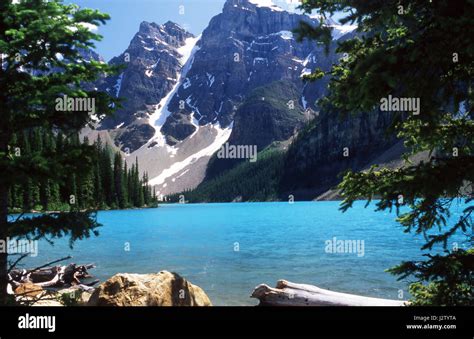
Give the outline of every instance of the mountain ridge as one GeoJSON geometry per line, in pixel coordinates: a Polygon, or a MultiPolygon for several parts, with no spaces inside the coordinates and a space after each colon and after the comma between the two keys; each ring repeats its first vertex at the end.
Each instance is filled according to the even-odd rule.
{"type": "Polygon", "coordinates": [[[194,188],[205,180],[209,160],[226,141],[234,144],[257,143],[261,151],[275,143],[287,144],[309,120],[317,114],[316,100],[325,94],[328,78],[316,83],[304,83],[301,77],[317,67],[328,69],[338,58],[335,41],[331,44],[329,54],[325,53],[324,48],[312,41],[297,42],[292,31],[302,19],[315,24],[317,20],[306,15],[291,13],[280,8],[264,6],[248,0],[227,0],[221,13],[213,17],[201,36],[195,37],[177,24],[169,21],[161,25],[144,21],[124,52],[110,61],[114,64],[125,64],[125,70],[119,75],[103,80],[98,87],[116,96],[126,97],[122,107],[113,118],[102,122],[100,128],[123,152],[127,159],[138,159],[141,168],[149,174],[151,184],[155,184],[159,195],[165,195],[194,188]],[[296,107],[297,114],[280,108],[249,99],[255,89],[286,81],[288,91],[283,90],[286,103],[296,107]]]}

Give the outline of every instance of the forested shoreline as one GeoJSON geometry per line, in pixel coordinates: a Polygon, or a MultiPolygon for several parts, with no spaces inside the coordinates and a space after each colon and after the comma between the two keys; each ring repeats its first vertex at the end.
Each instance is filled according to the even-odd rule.
{"type": "MultiPolygon", "coordinates": [[[[22,183],[11,186],[8,197],[8,208],[10,213],[84,210],[93,209],[101,210],[152,207],[157,205],[155,194],[148,184],[148,174],[144,173],[141,177],[137,160],[130,167],[119,152],[114,151],[108,144],[104,144],[99,136],[97,140],[91,144],[86,136],[82,141],[78,133],[67,135],[50,131],[40,128],[34,128],[14,136],[9,152],[12,159],[28,156],[34,159],[36,155],[53,153],[59,155],[64,153],[72,146],[83,146],[88,152],[88,157],[83,160],[89,165],[84,170],[67,173],[62,181],[58,182],[47,179],[34,181],[29,179],[22,183]]],[[[41,162],[35,165],[41,168],[41,162]]]]}
{"type": "Polygon", "coordinates": [[[210,180],[202,182],[200,185],[193,189],[166,196],[166,202],[171,203],[177,203],[185,201],[189,203],[206,203],[229,202],[254,201],[281,201],[286,200],[280,190],[280,184],[286,153],[280,150],[268,149],[258,154],[259,158],[257,162],[253,163],[248,161],[243,161],[233,168],[210,180]]]}

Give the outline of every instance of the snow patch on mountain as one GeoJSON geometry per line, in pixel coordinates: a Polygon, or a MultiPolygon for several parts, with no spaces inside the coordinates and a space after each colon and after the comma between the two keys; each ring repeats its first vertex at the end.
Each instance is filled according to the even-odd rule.
{"type": "Polygon", "coordinates": [[[189,107],[193,109],[192,115],[194,118],[194,113],[197,112],[201,118],[201,112],[200,112],[198,107],[194,105],[192,100],[192,96],[189,96],[185,101],[189,107]]]}
{"type": "Polygon", "coordinates": [[[281,31],[273,34],[279,35],[282,39],[289,40],[294,39],[293,33],[290,31],[282,30],[284,31],[281,31]]]}
{"type": "Polygon", "coordinates": [[[304,68],[301,73],[300,76],[303,77],[311,74],[312,72],[312,70],[308,68],[304,68]]]}
{"type": "Polygon", "coordinates": [[[116,84],[115,83],[114,88],[116,91],[115,95],[118,99],[120,93],[122,82],[124,74],[123,71],[118,78],[116,84]]]}
{"type": "Polygon", "coordinates": [[[344,35],[353,31],[359,26],[355,25],[344,25],[334,24],[329,26],[332,28],[333,28],[332,35],[333,39],[336,40],[343,36],[344,35]]]}
{"type": "Polygon", "coordinates": [[[307,103],[308,105],[308,103],[304,95],[301,97],[301,98],[303,109],[306,110],[308,106],[307,103]]]}
{"type": "Polygon", "coordinates": [[[187,72],[190,68],[192,66],[192,57],[193,57],[195,52],[196,52],[200,49],[197,45],[197,42],[201,39],[201,35],[198,36],[193,38],[188,38],[183,46],[177,49],[178,53],[183,56],[180,59],[181,64],[184,68],[183,67],[183,72],[187,73],[187,72]]]}
{"type": "Polygon", "coordinates": [[[184,169],[188,167],[194,163],[199,159],[207,156],[209,157],[219,150],[220,147],[227,141],[230,136],[232,130],[230,127],[226,128],[222,128],[217,125],[211,127],[217,131],[217,135],[212,143],[208,146],[202,149],[190,156],[181,161],[173,163],[171,166],[163,170],[160,175],[153,178],[148,183],[153,186],[163,184],[167,178],[169,178],[175,175],[184,169]]]}
{"type": "Polygon", "coordinates": [[[206,73],[209,83],[209,88],[212,87],[213,84],[215,80],[215,76],[212,75],[207,72],[206,73]]]}
{"type": "Polygon", "coordinates": [[[183,66],[182,72],[178,76],[177,82],[172,89],[160,102],[156,107],[154,113],[149,117],[149,124],[155,128],[155,135],[149,142],[155,142],[160,146],[166,146],[166,141],[164,136],[161,132],[162,127],[171,113],[168,109],[169,103],[181,84],[181,79],[186,78],[186,75],[190,68],[194,60],[194,54],[199,50],[199,46],[197,46],[200,36],[193,38],[187,38],[184,46],[178,49],[178,53],[181,55],[180,62],[183,66]]]}
{"type": "Polygon", "coordinates": [[[267,7],[275,11],[285,11],[274,3],[272,0],[248,0],[250,3],[255,5],[258,7],[267,7]]]}

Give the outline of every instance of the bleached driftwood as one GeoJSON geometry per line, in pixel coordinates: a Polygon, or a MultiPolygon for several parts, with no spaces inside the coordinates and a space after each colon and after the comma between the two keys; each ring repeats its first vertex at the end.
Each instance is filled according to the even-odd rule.
{"type": "Polygon", "coordinates": [[[251,296],[252,297],[260,300],[260,305],[265,306],[405,306],[407,301],[399,300],[393,300],[376,298],[336,292],[319,288],[315,286],[304,284],[299,284],[293,283],[283,280],[279,280],[275,288],[270,287],[266,284],[262,284],[256,287],[251,296]]]}
{"type": "Polygon", "coordinates": [[[41,267],[30,270],[12,270],[9,274],[9,286],[8,290],[12,295],[14,290],[22,284],[31,283],[40,288],[66,288],[72,286],[77,286],[84,290],[90,290],[92,285],[96,284],[98,280],[86,283],[82,280],[92,277],[88,274],[88,270],[94,268],[95,266],[91,264],[85,265],[77,265],[73,263],[63,266],[41,267]]]}

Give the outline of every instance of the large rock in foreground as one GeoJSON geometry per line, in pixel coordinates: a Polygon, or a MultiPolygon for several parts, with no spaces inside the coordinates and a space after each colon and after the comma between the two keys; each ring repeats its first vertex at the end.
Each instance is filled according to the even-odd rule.
{"type": "Polygon", "coordinates": [[[152,274],[117,274],[100,285],[93,293],[88,303],[88,306],[212,306],[210,299],[200,287],[192,284],[177,274],[166,271],[152,274]]]}

